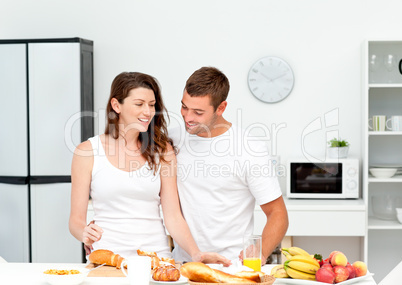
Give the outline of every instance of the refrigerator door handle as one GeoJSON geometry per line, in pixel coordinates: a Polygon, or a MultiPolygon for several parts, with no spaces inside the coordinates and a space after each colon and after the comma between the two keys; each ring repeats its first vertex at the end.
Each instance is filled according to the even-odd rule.
{"type": "Polygon", "coordinates": [[[24,185],[28,184],[29,180],[27,176],[0,176],[0,183],[9,184],[20,185],[24,185]]]}
{"type": "Polygon", "coordinates": [[[67,175],[69,176],[30,176],[29,179],[30,184],[42,184],[61,183],[71,183],[71,176],[67,175]]]}

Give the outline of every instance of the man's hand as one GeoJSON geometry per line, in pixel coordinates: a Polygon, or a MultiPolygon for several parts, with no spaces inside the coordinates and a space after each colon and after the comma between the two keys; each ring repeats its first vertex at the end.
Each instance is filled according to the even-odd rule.
{"type": "MultiPolygon", "coordinates": [[[[265,263],[266,265],[266,259],[262,253],[261,258],[261,265],[262,267],[265,263]]],[[[240,261],[243,262],[243,250],[242,250],[239,255],[239,257],[238,255],[240,261]]]]}
{"type": "Polygon", "coordinates": [[[207,263],[222,264],[227,267],[227,266],[231,265],[231,261],[228,259],[217,253],[211,252],[199,252],[193,256],[192,257],[192,261],[197,262],[207,263]]]}

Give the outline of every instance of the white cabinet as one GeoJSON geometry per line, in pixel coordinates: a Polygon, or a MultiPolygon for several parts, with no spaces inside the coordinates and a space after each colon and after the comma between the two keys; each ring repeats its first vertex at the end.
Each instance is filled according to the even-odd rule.
{"type": "Polygon", "coordinates": [[[384,40],[369,40],[364,43],[363,60],[363,135],[364,146],[363,161],[363,197],[368,208],[367,227],[367,237],[365,245],[365,256],[370,270],[375,273],[375,278],[378,282],[400,261],[402,254],[402,225],[396,220],[396,216],[391,220],[380,219],[373,214],[372,195],[393,195],[393,197],[402,197],[402,175],[397,175],[390,178],[375,178],[368,172],[371,167],[393,167],[402,166],[402,132],[396,131],[370,131],[369,119],[378,115],[389,117],[397,115],[402,116],[402,75],[399,67],[402,56],[402,41],[384,40]]]}

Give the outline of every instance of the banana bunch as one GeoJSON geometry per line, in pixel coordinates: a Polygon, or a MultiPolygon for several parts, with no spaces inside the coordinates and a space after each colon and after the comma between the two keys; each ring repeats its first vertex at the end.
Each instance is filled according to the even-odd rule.
{"type": "Polygon", "coordinates": [[[271,276],[275,277],[276,278],[288,278],[289,276],[284,268],[284,266],[282,263],[281,265],[277,265],[273,268],[272,268],[271,272],[271,276]]]}
{"type": "Polygon", "coordinates": [[[291,247],[287,248],[282,248],[281,250],[283,254],[284,254],[287,259],[289,259],[292,257],[290,256],[301,255],[310,256],[310,254],[304,250],[298,247],[291,247]]]}
{"type": "Polygon", "coordinates": [[[316,272],[320,267],[319,263],[313,258],[309,255],[292,255],[284,264],[284,268],[286,272],[291,278],[298,279],[310,280],[314,281],[316,272]]]}

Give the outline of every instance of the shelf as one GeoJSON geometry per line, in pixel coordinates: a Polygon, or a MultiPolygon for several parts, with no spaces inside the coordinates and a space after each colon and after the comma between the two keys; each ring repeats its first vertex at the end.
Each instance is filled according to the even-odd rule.
{"type": "Polygon", "coordinates": [[[371,83],[367,86],[370,88],[402,88],[402,83],[371,83]]]}
{"type": "Polygon", "coordinates": [[[371,230],[383,230],[392,229],[390,230],[398,229],[402,230],[402,224],[400,223],[396,220],[383,220],[370,216],[368,219],[368,229],[371,230]]]}
{"type": "Polygon", "coordinates": [[[370,131],[368,132],[369,136],[395,136],[402,135],[402,131],[370,131]]]}
{"type": "MultiPolygon", "coordinates": [[[[365,205],[363,199],[290,199],[284,196],[284,201],[286,205],[288,211],[320,211],[318,212],[325,211],[365,211],[365,205]]],[[[261,210],[260,206],[256,206],[256,210],[261,210]]]]}
{"type": "Polygon", "coordinates": [[[369,176],[368,182],[371,183],[375,182],[374,183],[378,182],[378,183],[382,182],[391,183],[398,183],[402,182],[402,175],[395,175],[395,176],[388,178],[377,178],[373,176],[369,176]]]}

